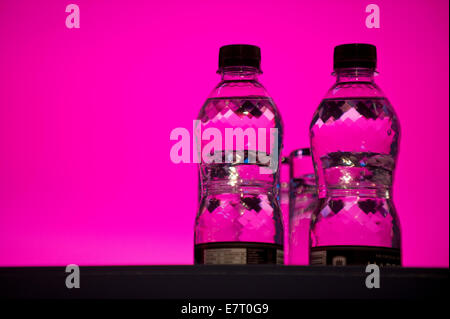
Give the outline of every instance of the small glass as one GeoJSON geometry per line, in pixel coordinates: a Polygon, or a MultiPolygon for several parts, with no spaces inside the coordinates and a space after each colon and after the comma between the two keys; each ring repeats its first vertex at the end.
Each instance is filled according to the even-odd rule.
{"type": "Polygon", "coordinates": [[[289,258],[289,205],[290,171],[289,156],[282,156],[280,167],[280,191],[279,198],[280,206],[282,214],[282,220],[284,232],[284,256],[285,264],[288,264],[289,258]]]}
{"type": "Polygon", "coordinates": [[[294,151],[289,155],[290,173],[289,208],[289,255],[288,264],[293,265],[309,265],[309,245],[311,216],[318,205],[318,195],[311,153],[309,148],[303,148],[294,151]]]}

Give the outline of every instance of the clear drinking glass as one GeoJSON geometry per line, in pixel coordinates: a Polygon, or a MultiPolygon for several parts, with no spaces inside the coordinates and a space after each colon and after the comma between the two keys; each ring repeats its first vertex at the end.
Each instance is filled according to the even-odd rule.
{"type": "Polygon", "coordinates": [[[284,258],[286,264],[289,260],[289,209],[289,205],[290,173],[290,165],[289,156],[283,156],[281,160],[280,171],[280,194],[279,199],[282,215],[282,220],[284,231],[284,258]]]}
{"type": "Polygon", "coordinates": [[[290,169],[289,211],[289,265],[308,265],[309,259],[309,248],[311,216],[317,207],[318,201],[317,190],[313,165],[309,147],[292,151],[289,157],[290,169]]]}

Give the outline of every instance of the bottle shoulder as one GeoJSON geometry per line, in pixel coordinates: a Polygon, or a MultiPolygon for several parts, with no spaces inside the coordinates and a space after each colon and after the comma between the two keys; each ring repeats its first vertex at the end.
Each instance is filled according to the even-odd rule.
{"type": "MultiPolygon", "coordinates": [[[[399,120],[394,108],[383,92],[375,83],[371,82],[365,83],[359,82],[357,83],[337,83],[329,90],[315,111],[310,126],[310,132],[316,131],[324,125],[325,131],[329,128],[335,129],[341,126],[354,129],[348,136],[370,132],[380,131],[384,130],[390,134],[395,141],[398,141],[401,129],[399,120]],[[386,129],[383,125],[387,125],[386,129]]],[[[365,139],[371,139],[368,135],[365,139]]],[[[398,143],[394,143],[396,148],[398,143]]],[[[393,153],[397,153],[396,149],[393,153]]]]}
{"type": "Polygon", "coordinates": [[[375,108],[386,116],[391,117],[393,121],[398,122],[398,119],[394,108],[380,87],[374,82],[340,82],[333,85],[327,92],[316,110],[315,114],[331,111],[337,107],[342,109],[343,113],[350,109],[349,106],[356,106],[358,110],[363,109],[363,105],[370,109],[375,108]],[[348,106],[342,106],[343,104],[348,104],[348,106]]]}
{"type": "Polygon", "coordinates": [[[248,80],[238,81],[234,80],[232,81],[221,81],[212,91],[207,98],[239,97],[242,96],[253,96],[266,97],[271,98],[268,92],[265,88],[259,81],[253,80],[248,80]]]}
{"type": "Polygon", "coordinates": [[[327,92],[324,97],[325,99],[348,98],[385,98],[385,94],[377,84],[373,82],[338,82],[333,85],[327,92]]]}
{"type": "Polygon", "coordinates": [[[208,114],[219,112],[224,113],[224,110],[228,109],[238,113],[242,117],[253,117],[258,118],[262,115],[272,118],[281,123],[281,118],[279,110],[268,92],[262,84],[258,81],[222,81],[212,90],[200,111],[198,118],[203,119],[207,113],[208,114]]]}

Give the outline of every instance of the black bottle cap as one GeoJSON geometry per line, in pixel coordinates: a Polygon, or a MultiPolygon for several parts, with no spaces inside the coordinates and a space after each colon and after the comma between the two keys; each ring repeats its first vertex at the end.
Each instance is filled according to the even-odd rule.
{"type": "Polygon", "coordinates": [[[343,68],[352,68],[354,67],[369,68],[376,69],[377,59],[376,47],[370,44],[355,43],[351,44],[345,44],[334,47],[334,69],[343,68]]]}
{"type": "Polygon", "coordinates": [[[219,70],[225,67],[230,67],[234,66],[241,67],[239,66],[256,67],[260,72],[260,65],[261,57],[260,48],[256,46],[252,45],[240,45],[237,44],[233,45],[228,45],[220,47],[219,56],[219,70]]]}

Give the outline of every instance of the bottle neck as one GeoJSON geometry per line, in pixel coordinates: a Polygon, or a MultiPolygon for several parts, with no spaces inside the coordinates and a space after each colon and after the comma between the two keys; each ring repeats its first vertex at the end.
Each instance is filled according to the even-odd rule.
{"type": "Polygon", "coordinates": [[[261,72],[258,68],[252,67],[225,67],[217,72],[221,74],[222,80],[223,81],[258,81],[258,77],[261,73],[261,72]]]}
{"type": "Polygon", "coordinates": [[[333,73],[336,77],[336,79],[337,83],[356,82],[374,82],[375,70],[372,68],[343,68],[341,69],[336,69],[334,73],[333,73]]]}

